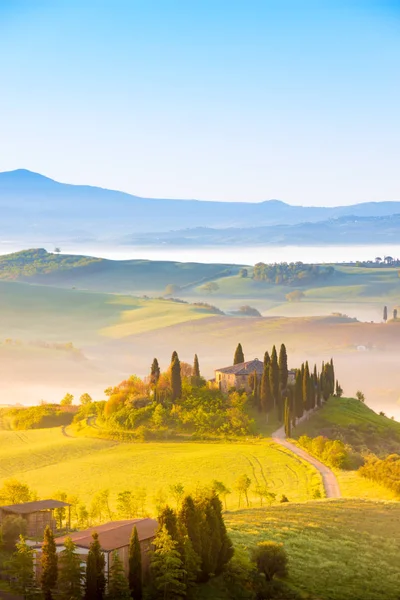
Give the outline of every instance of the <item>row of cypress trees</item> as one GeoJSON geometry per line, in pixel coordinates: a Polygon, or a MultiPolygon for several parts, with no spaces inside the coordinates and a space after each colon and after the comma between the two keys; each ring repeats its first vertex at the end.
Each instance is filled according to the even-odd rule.
{"type": "Polygon", "coordinates": [[[56,598],[62,600],[104,600],[107,596],[107,600],[142,600],[143,595],[142,568],[142,561],[140,545],[137,529],[133,527],[129,548],[129,575],[126,579],[122,563],[117,552],[112,553],[112,561],[109,571],[108,582],[105,575],[105,557],[102,551],[97,533],[93,533],[93,539],[90,546],[87,558],[86,569],[81,566],[81,559],[71,538],[66,538],[64,551],[57,555],[53,532],[48,525],[45,530],[41,556],[41,570],[40,585],[44,600],[52,600],[56,598]]]}
{"type": "MultiPolygon", "coordinates": [[[[173,403],[182,397],[182,382],[181,365],[179,357],[175,350],[172,354],[170,365],[171,391],[171,399],[173,403]]],[[[157,387],[161,374],[158,359],[154,358],[151,366],[150,375],[150,382],[153,388],[157,399],[157,387]]],[[[195,381],[199,381],[201,376],[199,362],[197,354],[195,353],[192,371],[192,376],[195,381]]]]}

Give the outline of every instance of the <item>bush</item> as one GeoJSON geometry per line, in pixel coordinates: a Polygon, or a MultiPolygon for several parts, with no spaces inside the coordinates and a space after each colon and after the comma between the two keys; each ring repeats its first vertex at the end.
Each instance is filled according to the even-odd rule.
{"type": "Polygon", "coordinates": [[[288,557],[283,545],[273,541],[259,542],[256,547],[252,551],[252,558],[256,565],[258,571],[264,575],[267,582],[269,582],[273,580],[275,576],[280,577],[285,577],[288,571],[287,567],[288,563],[288,557]]]}
{"type": "Polygon", "coordinates": [[[1,530],[1,537],[3,546],[7,551],[11,551],[14,549],[15,545],[18,540],[20,535],[25,535],[27,528],[27,523],[25,519],[20,516],[16,516],[10,515],[5,517],[2,523],[1,530]]]}

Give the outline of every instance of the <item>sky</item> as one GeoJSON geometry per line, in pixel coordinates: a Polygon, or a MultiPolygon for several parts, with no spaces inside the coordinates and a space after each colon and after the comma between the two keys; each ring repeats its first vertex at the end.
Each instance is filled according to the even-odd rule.
{"type": "Polygon", "coordinates": [[[400,200],[400,0],[0,0],[0,172],[24,167],[63,182],[94,185],[122,190],[139,196],[234,201],[261,201],[274,198],[293,204],[334,205],[383,200],[400,200]]]}

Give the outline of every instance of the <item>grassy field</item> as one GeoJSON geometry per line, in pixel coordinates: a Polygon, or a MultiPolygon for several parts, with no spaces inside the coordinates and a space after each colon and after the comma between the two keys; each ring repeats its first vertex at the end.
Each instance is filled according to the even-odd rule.
{"type": "Polygon", "coordinates": [[[321,408],[311,415],[309,419],[301,423],[295,428],[293,435],[297,438],[304,434],[313,437],[320,435],[325,435],[332,439],[341,439],[360,451],[371,451],[378,454],[386,454],[392,452],[400,452],[400,423],[385,416],[379,415],[362,402],[351,398],[330,398],[321,408]]]}
{"type": "MultiPolygon", "coordinates": [[[[192,489],[197,485],[209,484],[212,479],[222,480],[233,492],[228,498],[228,505],[232,508],[238,506],[238,495],[233,489],[236,478],[245,473],[252,479],[252,489],[258,484],[268,484],[270,491],[279,495],[286,494],[291,501],[302,501],[312,498],[316,488],[321,489],[320,476],[314,469],[291,454],[275,446],[272,442],[205,443],[119,443],[98,439],[79,437],[66,437],[60,428],[19,432],[0,431],[0,483],[11,476],[21,479],[38,492],[40,497],[47,497],[60,488],[71,494],[76,494],[85,502],[89,503],[92,495],[101,488],[111,488],[114,502],[117,493],[126,489],[146,488],[148,495],[148,511],[154,512],[153,495],[161,488],[167,495],[170,484],[183,483],[187,489],[192,489]]],[[[249,492],[252,507],[260,504],[253,491],[249,492]]]]}
{"type": "MultiPolygon", "coordinates": [[[[284,543],[289,556],[289,581],[305,594],[305,598],[324,600],[398,600],[400,585],[400,567],[398,559],[400,548],[400,504],[357,500],[324,500],[298,504],[287,504],[268,508],[234,512],[226,515],[227,524],[234,543],[249,548],[259,541],[272,540],[284,543]]],[[[218,595],[209,596],[218,600],[218,595]]]]}

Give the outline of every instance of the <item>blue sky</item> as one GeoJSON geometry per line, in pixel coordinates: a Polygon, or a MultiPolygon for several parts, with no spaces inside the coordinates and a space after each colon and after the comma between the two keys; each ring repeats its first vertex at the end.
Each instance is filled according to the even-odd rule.
{"type": "Polygon", "coordinates": [[[24,167],[69,183],[85,183],[123,190],[140,196],[255,201],[277,198],[293,204],[326,205],[385,200],[400,200],[400,0],[0,0],[0,171],[24,167]]]}

